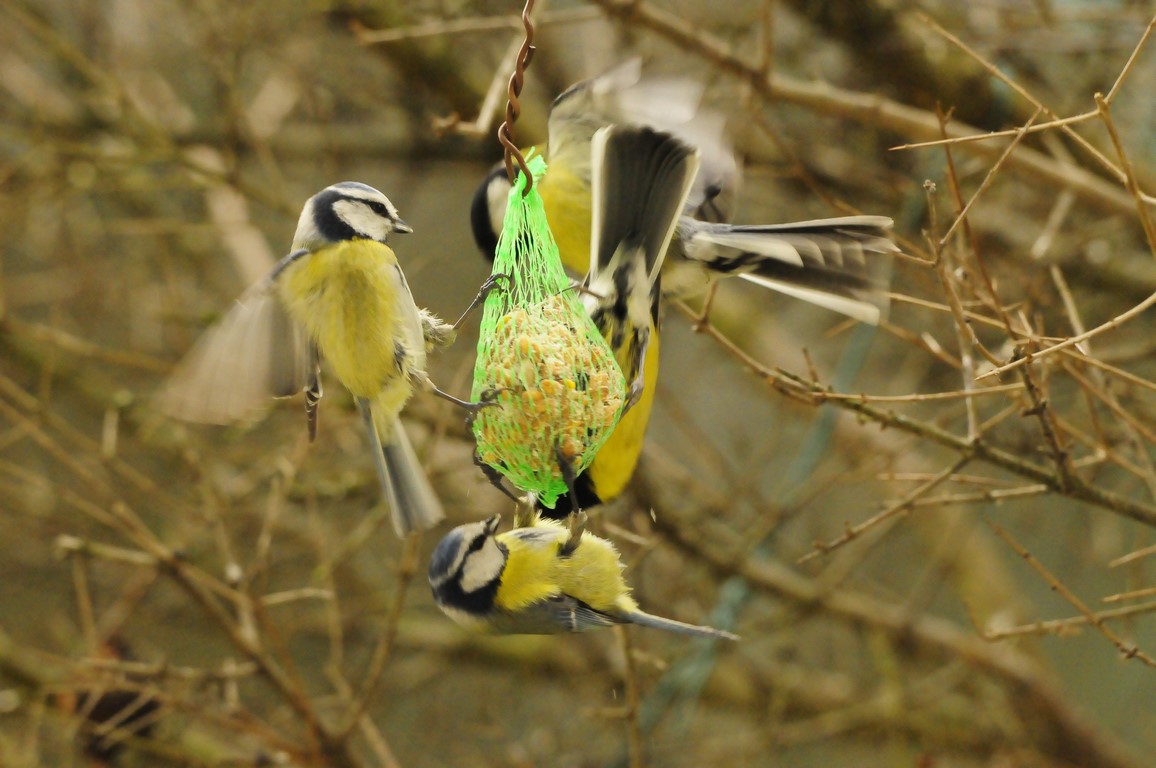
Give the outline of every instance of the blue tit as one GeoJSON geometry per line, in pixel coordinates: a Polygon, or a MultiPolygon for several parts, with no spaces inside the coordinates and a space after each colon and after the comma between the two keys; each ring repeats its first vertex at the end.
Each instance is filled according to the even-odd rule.
{"type": "MultiPolygon", "coordinates": [[[[643,81],[636,62],[629,62],[605,75],[573,85],[555,100],[548,121],[548,172],[537,186],[564,266],[578,276],[602,268],[594,242],[606,218],[596,212],[594,178],[606,179],[602,150],[594,151],[594,135],[609,124],[654,125],[698,149],[701,164],[677,219],[657,280],[651,281],[665,297],[683,298],[700,292],[722,277],[733,276],[818,304],[865,322],[878,323],[886,310],[891,254],[899,251],[890,238],[891,219],[883,216],[852,216],[786,224],[740,225],[724,223],[738,182],[738,170],[720,118],[700,108],[701,87],[687,80],[643,81]]],[[[652,297],[653,332],[645,349],[643,391],[586,472],[575,480],[576,501],[584,508],[611,501],[625,489],[638,463],[650,411],[658,369],[657,297],[652,297]]],[[[493,259],[510,183],[500,167],[487,177],[474,196],[470,216],[475,240],[484,255],[493,259]]],[[[611,326],[599,323],[621,360],[626,353],[614,339],[611,326]]],[[[633,343],[629,335],[620,337],[623,344],[633,343]]]]}
{"type": "MultiPolygon", "coordinates": [[[[583,299],[587,312],[610,345],[629,386],[627,403],[620,421],[587,470],[574,479],[571,506],[593,506],[618,496],[631,478],[640,455],[653,404],[659,357],[659,307],[662,265],[676,225],[699,169],[699,152],[670,134],[641,126],[614,125],[598,130],[592,140],[592,223],[590,267],[585,280],[583,299]]],[[[554,507],[560,512],[569,506],[564,502],[554,507]]]]}
{"type": "MultiPolygon", "coordinates": [[[[703,161],[662,267],[663,295],[679,298],[697,294],[721,277],[734,276],[812,302],[868,323],[879,323],[886,309],[891,254],[899,251],[889,235],[893,222],[886,216],[862,215],[772,225],[737,225],[726,223],[730,200],[736,193],[739,174],[721,117],[699,107],[703,88],[687,79],[641,80],[637,62],[632,61],[602,76],[573,85],[554,100],[548,120],[548,172],[538,188],[564,264],[575,274],[585,274],[589,267],[592,200],[592,137],[599,128],[615,123],[648,124],[674,134],[699,149],[703,161]]],[[[496,168],[476,191],[471,207],[471,227],[482,254],[492,259],[501,226],[509,180],[496,168]]]]}
{"type": "Polygon", "coordinates": [[[550,519],[536,519],[533,525],[498,534],[499,516],[484,521],[462,525],[452,530],[435,548],[429,570],[429,580],[436,603],[447,615],[465,627],[501,634],[549,634],[586,631],[621,624],[633,624],[697,636],[738,640],[736,635],[709,627],[693,625],[648,614],[640,609],[622,575],[623,567],[613,543],[585,531],[576,546],[569,546],[570,533],[564,524],[550,519]]]}
{"type": "Polygon", "coordinates": [[[305,202],[290,251],[265,278],[249,288],[218,324],[207,331],[178,366],[158,401],[163,411],[175,417],[197,422],[222,424],[257,416],[271,397],[287,397],[304,390],[311,440],[315,433],[317,404],[321,396],[320,361],[325,360],[333,374],[353,394],[369,436],[377,472],[396,532],[402,536],[434,526],[444,517],[443,509],[420,464],[398,416],[417,386],[456,401],[433,386],[426,373],[427,347],[451,342],[454,328],[416,306],[394,251],[386,244],[390,234],[412,232],[388,198],[370,185],[343,181],[326,188],[305,202]]]}

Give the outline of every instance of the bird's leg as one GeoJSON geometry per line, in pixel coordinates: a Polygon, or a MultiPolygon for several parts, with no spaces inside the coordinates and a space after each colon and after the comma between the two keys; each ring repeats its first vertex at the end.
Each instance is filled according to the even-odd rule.
{"type": "Polygon", "coordinates": [[[436,384],[430,381],[429,377],[424,377],[425,388],[443,400],[448,400],[456,406],[464,408],[468,411],[471,419],[483,408],[487,408],[498,405],[498,395],[503,391],[498,389],[490,389],[482,392],[482,398],[475,403],[471,401],[453,397],[450,393],[439,390],[436,384]]]}
{"type": "Polygon", "coordinates": [[[597,299],[601,300],[605,298],[603,294],[595,291],[588,286],[586,282],[572,279],[569,286],[566,290],[571,290],[577,292],[581,296],[591,296],[597,299]]]}
{"type": "Polygon", "coordinates": [[[576,482],[577,477],[572,464],[563,453],[560,446],[556,446],[555,449],[557,461],[567,488],[571,507],[571,511],[567,519],[568,537],[560,551],[561,556],[567,556],[573,553],[581,542],[588,520],[588,515],[578,505],[577,499],[576,482]]]}
{"type": "Polygon", "coordinates": [[[483,390],[480,394],[478,403],[467,403],[471,411],[467,414],[466,423],[467,428],[472,428],[477,416],[484,408],[499,405],[497,401],[498,396],[507,390],[507,388],[501,387],[493,387],[483,390]]]}
{"type": "Polygon", "coordinates": [[[305,408],[306,412],[309,438],[310,442],[314,441],[317,433],[318,413],[319,404],[323,394],[319,367],[315,367],[311,373],[304,389],[305,408]]]}
{"type": "Polygon", "coordinates": [[[485,301],[491,291],[498,287],[498,281],[503,280],[507,280],[507,290],[512,283],[511,276],[503,273],[497,273],[490,275],[482,285],[474,298],[456,322],[453,323],[452,329],[456,331],[469,315],[481,304],[485,301]]]}
{"type": "Polygon", "coordinates": [[[517,502],[514,515],[514,528],[520,528],[529,527],[533,525],[535,521],[535,509],[537,501],[537,496],[532,492],[528,492],[525,496],[521,497],[517,502]]]}
{"type": "Polygon", "coordinates": [[[383,493],[387,499],[391,497],[390,482],[385,464],[383,447],[374,422],[370,401],[366,398],[357,398],[357,405],[368,433],[376,470],[379,478],[383,493]]]}
{"type": "Polygon", "coordinates": [[[504,482],[504,476],[496,469],[483,461],[476,449],[473,454],[473,463],[481,470],[483,474],[490,483],[492,485],[517,504],[522,503],[522,499],[507,487],[504,482]]]}

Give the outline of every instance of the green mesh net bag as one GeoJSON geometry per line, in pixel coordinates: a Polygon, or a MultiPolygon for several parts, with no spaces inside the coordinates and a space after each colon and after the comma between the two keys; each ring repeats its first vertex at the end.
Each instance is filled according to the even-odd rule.
{"type": "MultiPolygon", "coordinates": [[[[492,272],[503,276],[485,300],[473,384],[473,399],[479,399],[486,390],[497,391],[497,405],[478,412],[473,427],[480,459],[503,475],[519,489],[536,493],[541,503],[552,508],[566,486],[559,460],[560,455],[577,475],[587,467],[617,424],[625,400],[626,382],[609,345],[591,321],[563,269],[536,187],[524,196],[525,178],[520,175],[510,194],[492,272]]],[[[529,160],[530,172],[540,181],[547,167],[540,155],[529,160]]]]}

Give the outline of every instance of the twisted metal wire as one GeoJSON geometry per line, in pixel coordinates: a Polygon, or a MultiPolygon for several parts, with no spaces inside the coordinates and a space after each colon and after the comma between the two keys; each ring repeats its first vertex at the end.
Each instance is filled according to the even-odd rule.
{"type": "Polygon", "coordinates": [[[522,196],[529,194],[533,184],[533,177],[521,152],[514,143],[513,134],[513,126],[521,112],[519,97],[524,84],[525,70],[529,65],[535,50],[533,39],[535,30],[530,16],[535,0],[527,0],[524,7],[521,17],[525,30],[525,39],[517,57],[515,70],[510,79],[507,90],[508,96],[504,121],[498,129],[498,139],[504,148],[504,159],[506,171],[511,183],[515,182],[514,161],[516,161],[526,181],[522,196]]]}

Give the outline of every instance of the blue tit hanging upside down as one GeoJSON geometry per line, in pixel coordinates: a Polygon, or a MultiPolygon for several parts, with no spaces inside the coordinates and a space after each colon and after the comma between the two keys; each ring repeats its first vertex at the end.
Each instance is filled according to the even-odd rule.
{"type": "Polygon", "coordinates": [[[369,436],[375,465],[396,532],[402,536],[430,528],[444,518],[442,507],[420,464],[398,416],[417,386],[474,411],[487,403],[466,403],[439,390],[426,375],[426,349],[452,342],[455,328],[416,306],[394,252],[386,243],[390,234],[412,232],[388,198],[376,189],[359,182],[340,182],[321,191],[305,202],[290,251],[265,278],[249,288],[219,323],[207,331],[174,372],[158,403],[167,414],[190,421],[222,424],[253,417],[274,397],[287,397],[304,390],[310,438],[315,436],[317,409],[321,395],[320,360],[326,360],[335,377],[353,394],[369,436]]]}
{"type": "MultiPolygon", "coordinates": [[[[893,220],[882,216],[851,216],[774,225],[736,225],[705,219],[718,217],[715,202],[730,195],[737,167],[722,131],[722,120],[709,120],[697,106],[701,89],[686,81],[664,81],[655,86],[637,82],[637,68],[628,65],[606,75],[571,86],[554,101],[548,121],[548,173],[537,186],[564,266],[579,276],[599,267],[592,243],[605,220],[594,199],[594,178],[617,185],[621,180],[602,152],[591,149],[596,131],[610,124],[651,122],[694,142],[704,161],[678,218],[657,279],[662,297],[685,298],[699,293],[721,278],[735,276],[869,323],[879,323],[886,309],[890,261],[886,256],[899,251],[889,236],[893,220]],[[679,121],[694,129],[683,130],[673,123],[679,121]]],[[[587,508],[611,501],[622,493],[636,469],[652,405],[658,370],[658,296],[651,296],[652,329],[643,360],[643,391],[587,470],[574,480],[577,505],[587,508]]],[[[490,174],[476,192],[471,209],[471,223],[475,240],[484,255],[492,260],[510,183],[500,167],[490,174]]],[[[626,305],[642,299],[614,294],[614,284],[601,295],[605,301],[626,305]]],[[[563,498],[554,510],[542,509],[544,515],[562,516],[570,507],[563,498]]],[[[615,332],[604,317],[598,326],[609,340],[615,332]]],[[[628,216],[633,209],[630,197],[624,197],[628,216]]],[[[624,351],[611,339],[621,361],[624,351]]]]}
{"type": "Polygon", "coordinates": [[[498,534],[499,516],[484,521],[462,525],[452,530],[435,548],[429,570],[429,580],[436,603],[452,619],[466,627],[501,634],[549,634],[579,632],[622,624],[635,624],[689,635],[737,640],[737,635],[709,627],[692,625],[652,615],[640,609],[622,575],[623,565],[612,543],[585,531],[578,546],[571,545],[568,527],[557,521],[538,518],[533,525],[498,534]]]}

